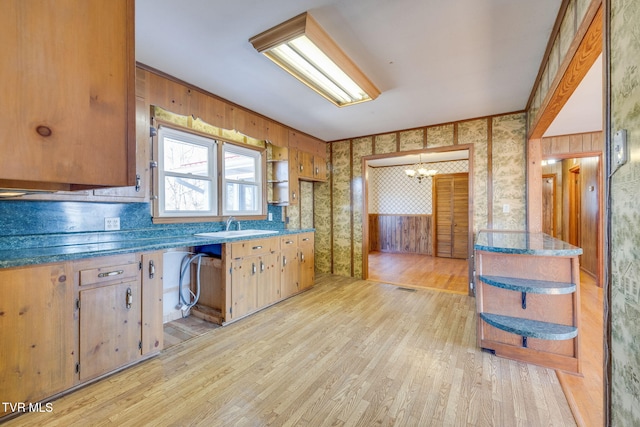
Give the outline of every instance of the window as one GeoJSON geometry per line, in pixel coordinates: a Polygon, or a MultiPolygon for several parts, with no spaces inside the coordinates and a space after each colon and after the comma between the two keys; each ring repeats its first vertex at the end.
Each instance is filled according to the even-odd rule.
{"type": "Polygon", "coordinates": [[[161,127],[158,134],[159,138],[158,151],[158,181],[159,185],[158,214],[162,217],[202,216],[217,216],[216,141],[196,135],[166,127],[161,127]]]}
{"type": "Polygon", "coordinates": [[[223,142],[197,134],[161,125],[158,132],[156,160],[158,164],[156,178],[158,199],[154,200],[154,218],[166,218],[157,222],[173,222],[170,218],[183,218],[192,221],[210,221],[214,217],[231,215],[238,216],[260,216],[265,215],[263,149],[223,142]]]}
{"type": "Polygon", "coordinates": [[[223,215],[263,215],[262,189],[263,185],[262,174],[262,152],[230,144],[223,144],[223,167],[224,171],[222,187],[223,199],[223,215]]]}

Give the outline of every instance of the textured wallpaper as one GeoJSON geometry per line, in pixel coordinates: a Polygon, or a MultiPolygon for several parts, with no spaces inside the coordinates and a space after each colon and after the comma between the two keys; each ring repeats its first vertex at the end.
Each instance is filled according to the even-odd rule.
{"type": "Polygon", "coordinates": [[[640,50],[640,3],[636,0],[611,0],[611,84],[612,132],[625,128],[628,134],[630,161],[613,174],[611,185],[611,303],[612,323],[611,327],[612,341],[612,425],[640,426],[640,234],[640,199],[638,190],[640,182],[640,74],[639,66],[640,50]]]}
{"type": "MultiPolygon", "coordinates": [[[[473,145],[474,231],[487,227],[488,211],[493,208],[494,220],[501,228],[526,229],[525,202],[525,113],[518,113],[428,127],[335,142],[328,144],[330,151],[330,184],[314,184],[314,224],[317,230],[316,253],[316,269],[320,272],[332,272],[339,275],[362,277],[362,208],[364,201],[361,171],[362,157],[372,154],[385,154],[424,148],[425,133],[428,147],[442,147],[466,144],[473,145]],[[489,171],[491,166],[495,198],[489,202],[487,193],[489,171]],[[488,164],[488,142],[491,137],[493,144],[493,164],[488,164]],[[503,204],[509,204],[510,212],[502,215],[503,204]],[[493,120],[492,124],[493,134],[489,135],[489,120],[493,120]],[[498,207],[501,213],[496,213],[498,207]]],[[[407,188],[404,181],[399,181],[393,192],[403,195],[407,188]]]]}
{"type": "MultiPolygon", "coordinates": [[[[406,166],[369,168],[368,205],[369,214],[432,214],[432,178],[426,178],[422,182],[408,178],[405,172],[406,166]]],[[[468,160],[459,161],[431,163],[426,164],[427,169],[435,169],[440,174],[468,172],[468,160]]]]}

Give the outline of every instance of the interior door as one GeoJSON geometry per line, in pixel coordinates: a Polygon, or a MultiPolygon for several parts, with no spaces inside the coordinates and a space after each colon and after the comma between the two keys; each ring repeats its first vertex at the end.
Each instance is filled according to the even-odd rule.
{"type": "Polygon", "coordinates": [[[433,186],[433,195],[435,218],[435,255],[440,257],[467,259],[468,255],[468,199],[469,195],[468,182],[468,173],[458,174],[435,175],[433,186]]]}
{"type": "Polygon", "coordinates": [[[542,229],[543,233],[547,234],[554,237],[557,237],[556,230],[556,214],[555,210],[556,198],[556,174],[544,174],[542,188],[543,193],[542,198],[542,229]]]}

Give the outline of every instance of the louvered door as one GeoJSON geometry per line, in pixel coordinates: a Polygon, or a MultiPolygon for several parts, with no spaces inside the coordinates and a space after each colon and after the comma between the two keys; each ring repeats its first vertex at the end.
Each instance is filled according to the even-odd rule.
{"type": "Polygon", "coordinates": [[[457,174],[438,175],[434,177],[433,194],[435,221],[435,254],[439,257],[467,259],[468,255],[468,201],[469,197],[468,186],[468,173],[457,174]]]}

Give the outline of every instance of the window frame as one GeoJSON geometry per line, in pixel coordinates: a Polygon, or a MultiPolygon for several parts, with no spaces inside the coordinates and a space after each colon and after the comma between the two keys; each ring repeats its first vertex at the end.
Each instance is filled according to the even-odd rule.
{"type": "Polygon", "coordinates": [[[242,216],[265,215],[265,197],[266,171],[264,165],[264,150],[258,150],[247,145],[247,146],[225,142],[222,145],[220,154],[221,164],[220,184],[221,194],[221,211],[223,216],[242,216]],[[257,189],[256,196],[258,209],[253,211],[230,211],[226,205],[227,197],[227,184],[228,182],[255,187],[257,189]],[[256,182],[250,183],[240,180],[226,180],[226,174],[225,155],[227,151],[253,158],[254,159],[256,182]]]}
{"type": "Polygon", "coordinates": [[[266,142],[264,147],[230,141],[214,135],[153,118],[157,131],[152,139],[152,158],[151,169],[152,173],[151,206],[152,222],[160,224],[165,223],[182,223],[222,221],[230,215],[235,216],[242,220],[266,220],[268,211],[266,197],[267,193],[266,142]],[[165,174],[160,156],[164,154],[161,139],[161,130],[168,129],[183,134],[192,136],[198,140],[206,140],[213,145],[213,160],[210,164],[214,169],[211,191],[214,208],[209,215],[199,211],[190,211],[182,213],[174,211],[160,211],[164,202],[164,181],[165,174]],[[255,153],[259,169],[259,209],[252,213],[235,212],[225,213],[223,193],[224,183],[223,149],[225,145],[238,147],[255,153]]]}

